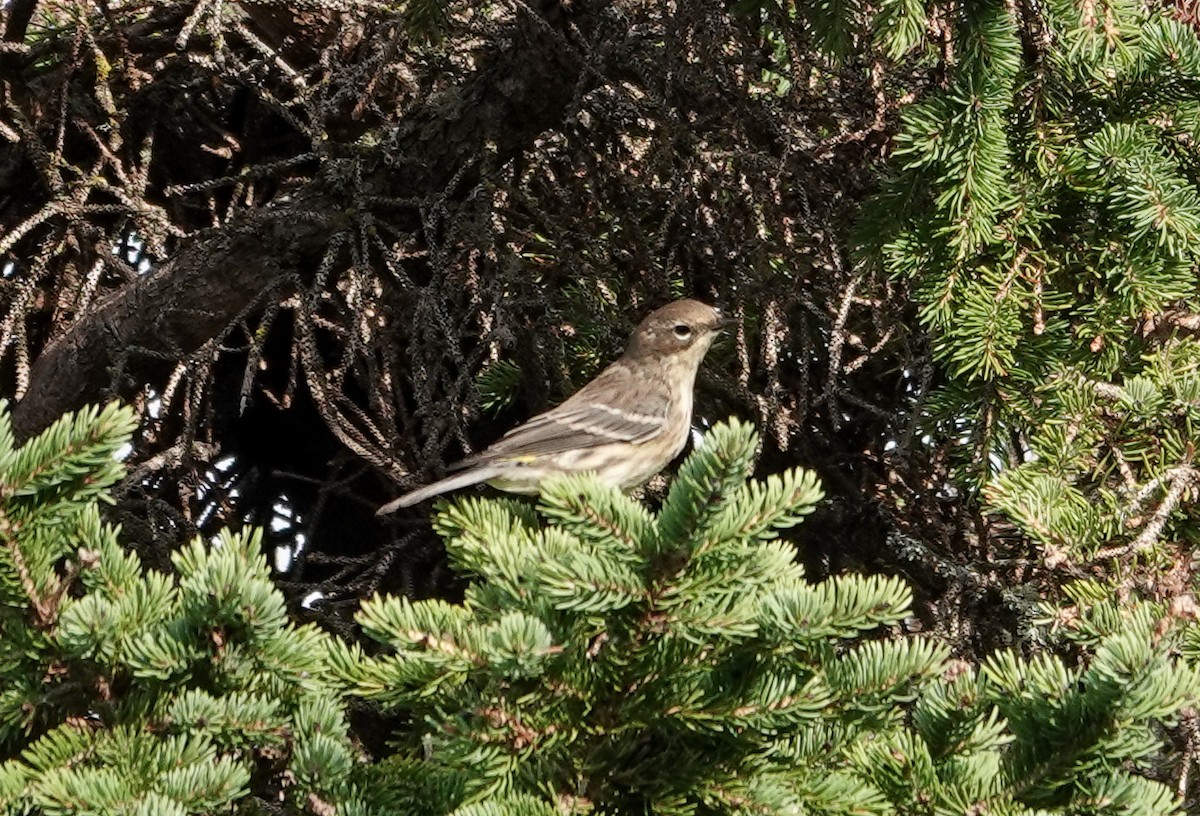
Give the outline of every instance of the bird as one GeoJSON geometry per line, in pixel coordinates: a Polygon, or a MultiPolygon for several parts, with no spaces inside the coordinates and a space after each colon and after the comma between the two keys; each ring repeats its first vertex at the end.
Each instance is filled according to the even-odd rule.
{"type": "Polygon", "coordinates": [[[562,403],[514,428],[482,452],[450,465],[447,469],[458,472],[402,495],[379,508],[376,515],[385,515],[439,495],[485,482],[503,491],[534,495],[547,477],[593,471],[602,482],[626,490],[642,485],[683,451],[691,430],[694,385],[700,365],[717,336],[732,323],[717,308],[693,299],[681,299],[660,307],[645,317],[632,333],[622,356],[562,403]]]}

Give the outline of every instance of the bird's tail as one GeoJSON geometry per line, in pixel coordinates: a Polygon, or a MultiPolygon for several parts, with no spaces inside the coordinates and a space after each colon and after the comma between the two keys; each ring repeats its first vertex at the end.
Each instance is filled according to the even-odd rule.
{"type": "Polygon", "coordinates": [[[437,495],[490,480],[499,474],[499,469],[493,465],[473,468],[445,478],[405,494],[385,504],[378,509],[376,515],[379,516],[391,513],[398,509],[411,506],[437,495]]]}

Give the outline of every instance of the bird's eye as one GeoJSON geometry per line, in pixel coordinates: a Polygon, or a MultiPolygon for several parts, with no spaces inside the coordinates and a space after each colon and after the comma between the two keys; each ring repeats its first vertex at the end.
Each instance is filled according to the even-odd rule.
{"type": "Polygon", "coordinates": [[[688,326],[684,324],[678,324],[674,326],[673,331],[676,337],[682,340],[690,337],[692,333],[692,329],[688,326]]]}

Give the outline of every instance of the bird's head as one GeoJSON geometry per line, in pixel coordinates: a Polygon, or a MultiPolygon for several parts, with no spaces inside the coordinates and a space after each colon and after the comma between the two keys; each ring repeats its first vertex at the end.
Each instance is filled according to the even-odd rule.
{"type": "Polygon", "coordinates": [[[715,339],[732,321],[724,318],[718,309],[696,300],[684,299],[668,304],[654,311],[644,318],[633,333],[626,351],[626,356],[636,358],[667,356],[681,358],[697,368],[715,339]]]}

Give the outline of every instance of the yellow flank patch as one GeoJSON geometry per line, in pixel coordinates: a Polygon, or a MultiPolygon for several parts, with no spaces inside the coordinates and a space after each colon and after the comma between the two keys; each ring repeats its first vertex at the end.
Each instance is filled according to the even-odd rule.
{"type": "Polygon", "coordinates": [[[530,454],[506,457],[504,461],[516,463],[529,464],[537,461],[538,456],[530,454]]]}

